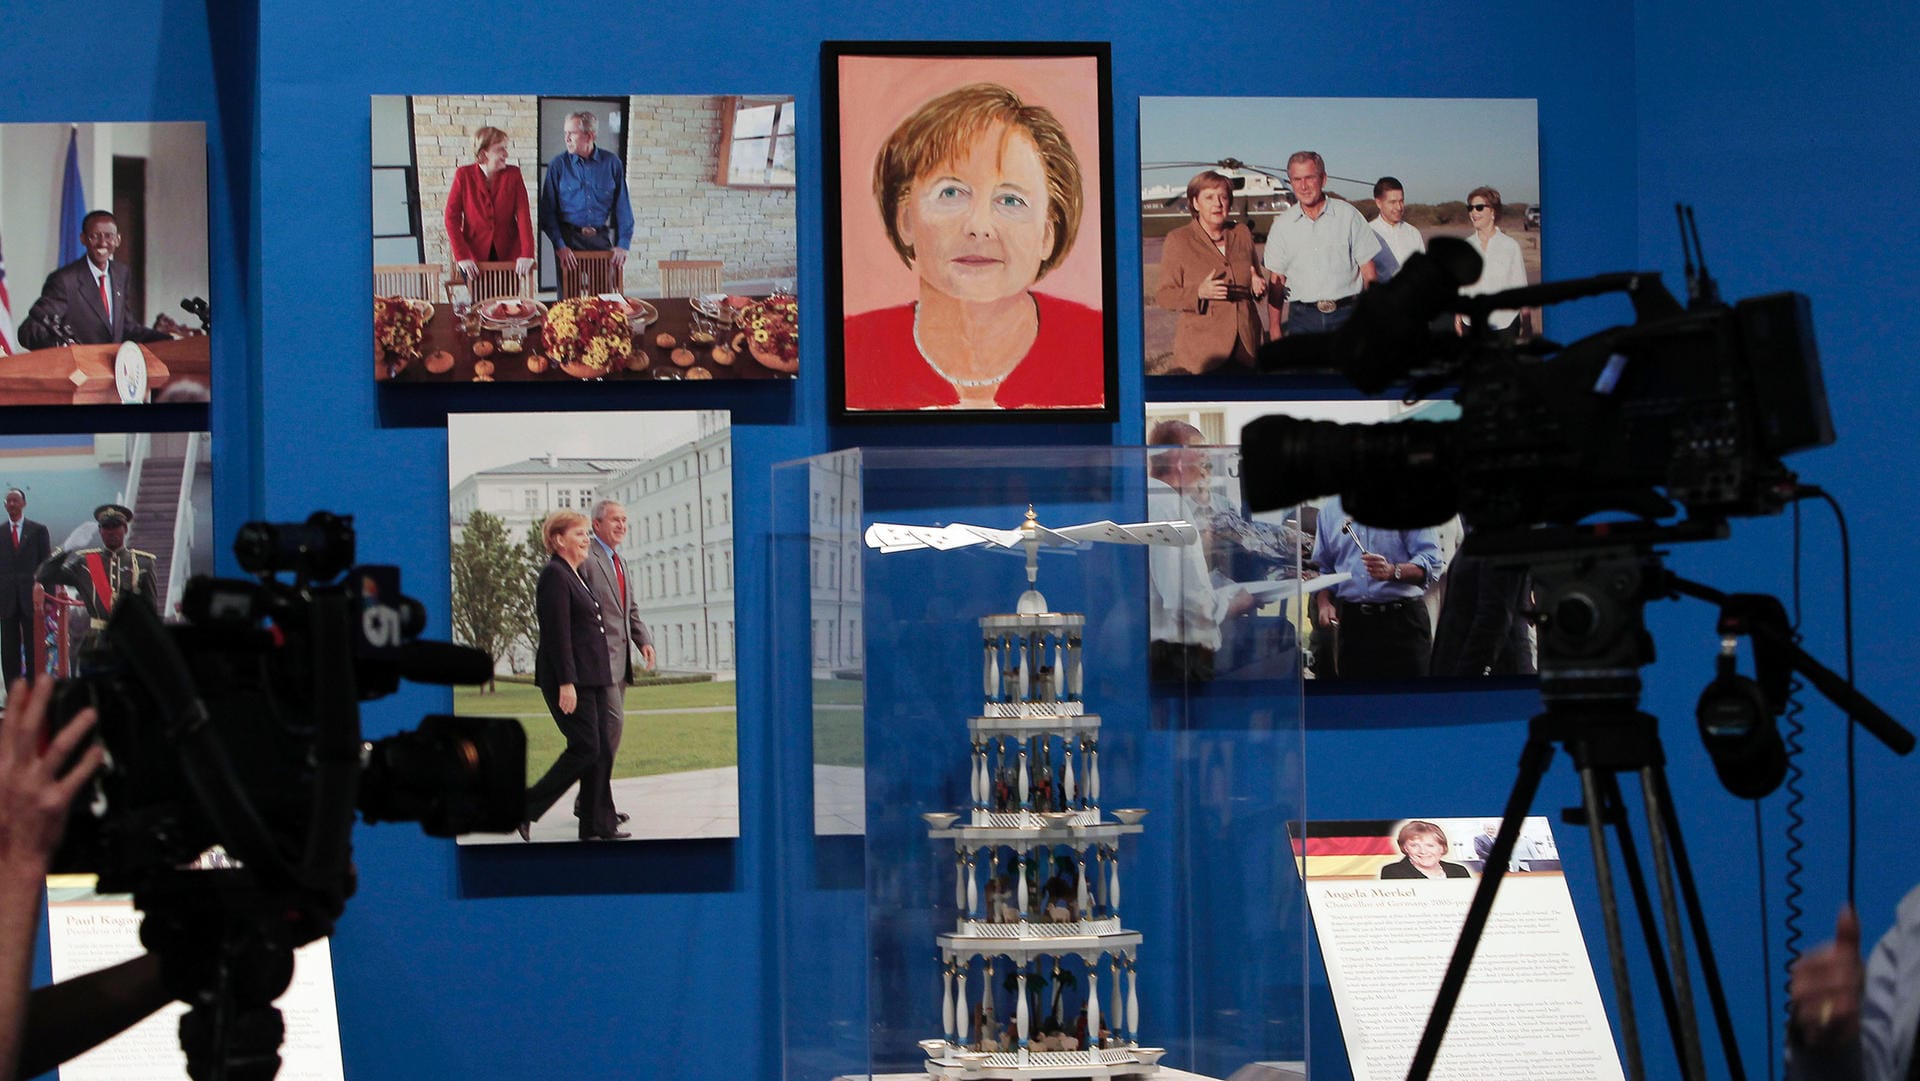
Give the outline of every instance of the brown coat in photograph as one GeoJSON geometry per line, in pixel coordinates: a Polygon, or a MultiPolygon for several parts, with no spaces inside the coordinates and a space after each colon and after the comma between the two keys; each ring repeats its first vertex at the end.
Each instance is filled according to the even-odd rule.
{"type": "Polygon", "coordinates": [[[1255,271],[1252,235],[1243,224],[1230,225],[1225,232],[1227,250],[1224,256],[1207,237],[1200,224],[1193,220],[1165,237],[1156,302],[1162,308],[1179,313],[1170,372],[1200,373],[1218,368],[1234,353],[1236,337],[1250,358],[1262,342],[1253,299],[1210,301],[1204,313],[1199,310],[1198,288],[1212,272],[1224,270],[1236,292],[1245,296],[1255,271]]]}

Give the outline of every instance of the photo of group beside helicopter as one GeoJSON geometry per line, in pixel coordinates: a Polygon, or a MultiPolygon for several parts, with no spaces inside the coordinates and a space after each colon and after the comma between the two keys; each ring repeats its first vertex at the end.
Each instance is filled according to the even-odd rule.
{"type": "MultiPolygon", "coordinates": [[[[1462,293],[1491,293],[1543,280],[1537,106],[1533,99],[1350,99],[1161,97],[1140,99],[1143,362],[1146,375],[1226,376],[1251,371],[1259,348],[1281,337],[1334,331],[1346,321],[1363,290],[1386,280],[1435,236],[1461,237],[1472,243],[1485,262],[1481,278],[1462,293]]],[[[1487,328],[1519,341],[1543,332],[1539,310],[1493,311],[1487,328]]]]}

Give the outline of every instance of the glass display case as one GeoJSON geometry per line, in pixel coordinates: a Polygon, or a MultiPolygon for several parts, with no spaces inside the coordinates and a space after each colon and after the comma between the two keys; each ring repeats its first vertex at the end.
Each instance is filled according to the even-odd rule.
{"type": "Polygon", "coordinates": [[[1286,830],[1304,809],[1298,530],[1288,521],[1253,521],[1238,513],[1237,452],[1227,447],[855,449],[775,466],[772,558],[776,753],[779,953],[783,1056],[788,1081],[865,1077],[1289,1077],[1304,1074],[1308,917],[1286,830]]]}

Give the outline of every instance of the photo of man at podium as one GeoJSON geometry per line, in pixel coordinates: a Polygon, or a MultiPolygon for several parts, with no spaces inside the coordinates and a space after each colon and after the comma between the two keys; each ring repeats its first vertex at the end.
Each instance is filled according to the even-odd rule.
{"type": "Polygon", "coordinates": [[[0,240],[4,240],[4,279],[0,279],[0,406],[144,404],[161,400],[203,401],[210,381],[211,329],[205,126],[198,123],[82,123],[0,123],[0,183],[8,194],[0,210],[0,240]]]}
{"type": "Polygon", "coordinates": [[[128,309],[129,268],[112,258],[122,242],[116,218],[111,212],[96,210],[86,214],[80,231],[86,254],[52,272],[19,328],[20,344],[30,350],[77,344],[118,344],[125,341],[144,342],[170,341],[179,336],[158,328],[174,322],[163,313],[156,322],[159,326],[151,329],[140,322],[140,314],[128,309]]]}

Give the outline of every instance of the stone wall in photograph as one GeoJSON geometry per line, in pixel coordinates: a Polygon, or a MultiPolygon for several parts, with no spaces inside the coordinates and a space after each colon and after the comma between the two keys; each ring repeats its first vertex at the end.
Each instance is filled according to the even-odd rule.
{"type": "MultiPolygon", "coordinates": [[[[727,98],[717,96],[635,96],[629,98],[625,160],[635,225],[626,277],[627,291],[640,295],[659,295],[658,261],[671,258],[720,259],[727,282],[797,278],[797,228],[795,190],[790,187],[728,187],[717,182],[727,98]]],[[[451,270],[451,253],[444,224],[445,204],[456,168],[473,161],[473,131],[487,124],[508,131],[511,163],[519,167],[529,190],[529,215],[538,232],[539,136],[538,98],[532,95],[417,95],[411,98],[425,259],[451,270]]],[[[620,144],[617,134],[602,130],[599,144],[616,151],[620,144]]]]}
{"type": "Polygon", "coordinates": [[[412,98],[414,136],[425,260],[447,268],[450,278],[452,255],[444,222],[446,202],[456,168],[475,161],[473,134],[481,126],[495,126],[508,132],[509,164],[519,167],[528,190],[529,216],[537,232],[538,142],[538,99],[531,95],[417,95],[412,98]]]}
{"type": "Polygon", "coordinates": [[[730,188],[717,183],[726,97],[636,96],[630,98],[627,169],[636,220],[627,280],[628,290],[645,295],[658,294],[658,261],[671,258],[721,259],[727,282],[797,277],[797,226],[794,188],[730,188]]]}

